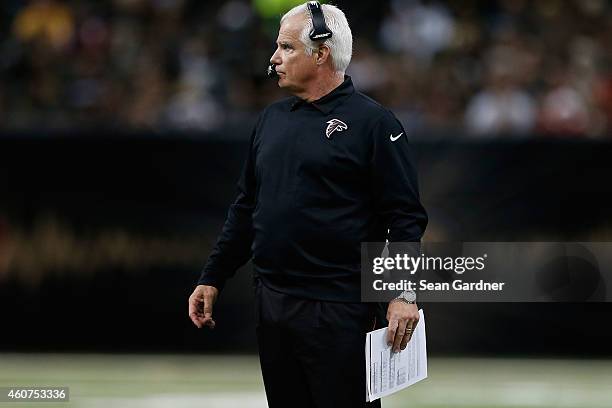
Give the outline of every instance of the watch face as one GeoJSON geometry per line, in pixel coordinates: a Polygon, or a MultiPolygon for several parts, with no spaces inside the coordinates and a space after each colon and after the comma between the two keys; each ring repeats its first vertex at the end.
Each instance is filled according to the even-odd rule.
{"type": "Polygon", "coordinates": [[[409,291],[405,292],[402,295],[403,298],[410,302],[414,302],[416,299],[416,293],[412,291],[408,292],[409,291]]]}

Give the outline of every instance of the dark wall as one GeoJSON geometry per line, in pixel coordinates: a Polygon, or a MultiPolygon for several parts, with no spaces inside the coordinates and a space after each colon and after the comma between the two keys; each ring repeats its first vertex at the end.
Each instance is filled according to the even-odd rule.
{"type": "MultiPolygon", "coordinates": [[[[160,138],[119,135],[102,138],[37,138],[24,136],[0,138],[0,261],[0,304],[3,327],[0,343],[1,350],[192,351],[254,351],[250,268],[247,264],[228,285],[215,310],[218,327],[212,332],[196,331],[187,318],[187,298],[223,221],[247,147],[247,142],[205,141],[170,135],[160,138]],[[162,239],[162,253],[166,242],[180,242],[192,252],[171,251],[174,257],[158,262],[144,262],[148,254],[135,256],[131,261],[100,260],[98,235],[105,231],[121,231],[126,240],[162,239]],[[40,233],[40,221],[51,219],[69,233],[71,245],[86,249],[79,262],[53,261],[53,246],[45,247],[51,236],[40,233]],[[6,260],[17,245],[21,248],[19,262],[6,260]],[[50,256],[51,262],[34,262],[50,256]]],[[[611,143],[534,139],[521,141],[421,141],[417,143],[422,199],[431,216],[426,239],[433,241],[608,241],[612,235],[611,143]]],[[[433,353],[584,355],[608,355],[612,331],[606,323],[612,310],[609,304],[432,304],[424,305],[428,321],[428,346],[433,353]]]]}

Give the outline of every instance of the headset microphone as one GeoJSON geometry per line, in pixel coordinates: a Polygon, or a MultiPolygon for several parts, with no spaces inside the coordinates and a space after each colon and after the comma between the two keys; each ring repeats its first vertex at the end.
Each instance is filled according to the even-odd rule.
{"type": "Polygon", "coordinates": [[[270,64],[267,69],[267,76],[272,79],[278,78],[278,74],[276,70],[276,64],[270,64]]]}

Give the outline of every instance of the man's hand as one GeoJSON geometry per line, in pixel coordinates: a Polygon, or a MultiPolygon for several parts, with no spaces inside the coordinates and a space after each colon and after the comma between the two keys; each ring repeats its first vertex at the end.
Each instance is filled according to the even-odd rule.
{"type": "Polygon", "coordinates": [[[398,352],[404,349],[411,338],[414,331],[419,320],[418,308],[416,304],[409,304],[403,301],[396,300],[389,303],[386,317],[389,322],[387,334],[387,345],[393,345],[392,349],[394,352],[398,352]]]}
{"type": "Polygon", "coordinates": [[[218,296],[219,291],[215,286],[202,285],[198,285],[192,294],[189,298],[189,316],[194,324],[199,328],[206,326],[210,327],[212,330],[215,326],[215,322],[212,317],[213,306],[218,296]]]}

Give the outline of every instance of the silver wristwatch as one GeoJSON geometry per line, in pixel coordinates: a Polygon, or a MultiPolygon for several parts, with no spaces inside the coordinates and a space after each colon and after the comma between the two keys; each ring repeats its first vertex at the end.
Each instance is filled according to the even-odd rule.
{"type": "Polygon", "coordinates": [[[393,301],[402,301],[409,304],[415,304],[416,302],[416,293],[413,291],[406,290],[408,291],[403,291],[399,296],[392,300],[393,301]]]}

